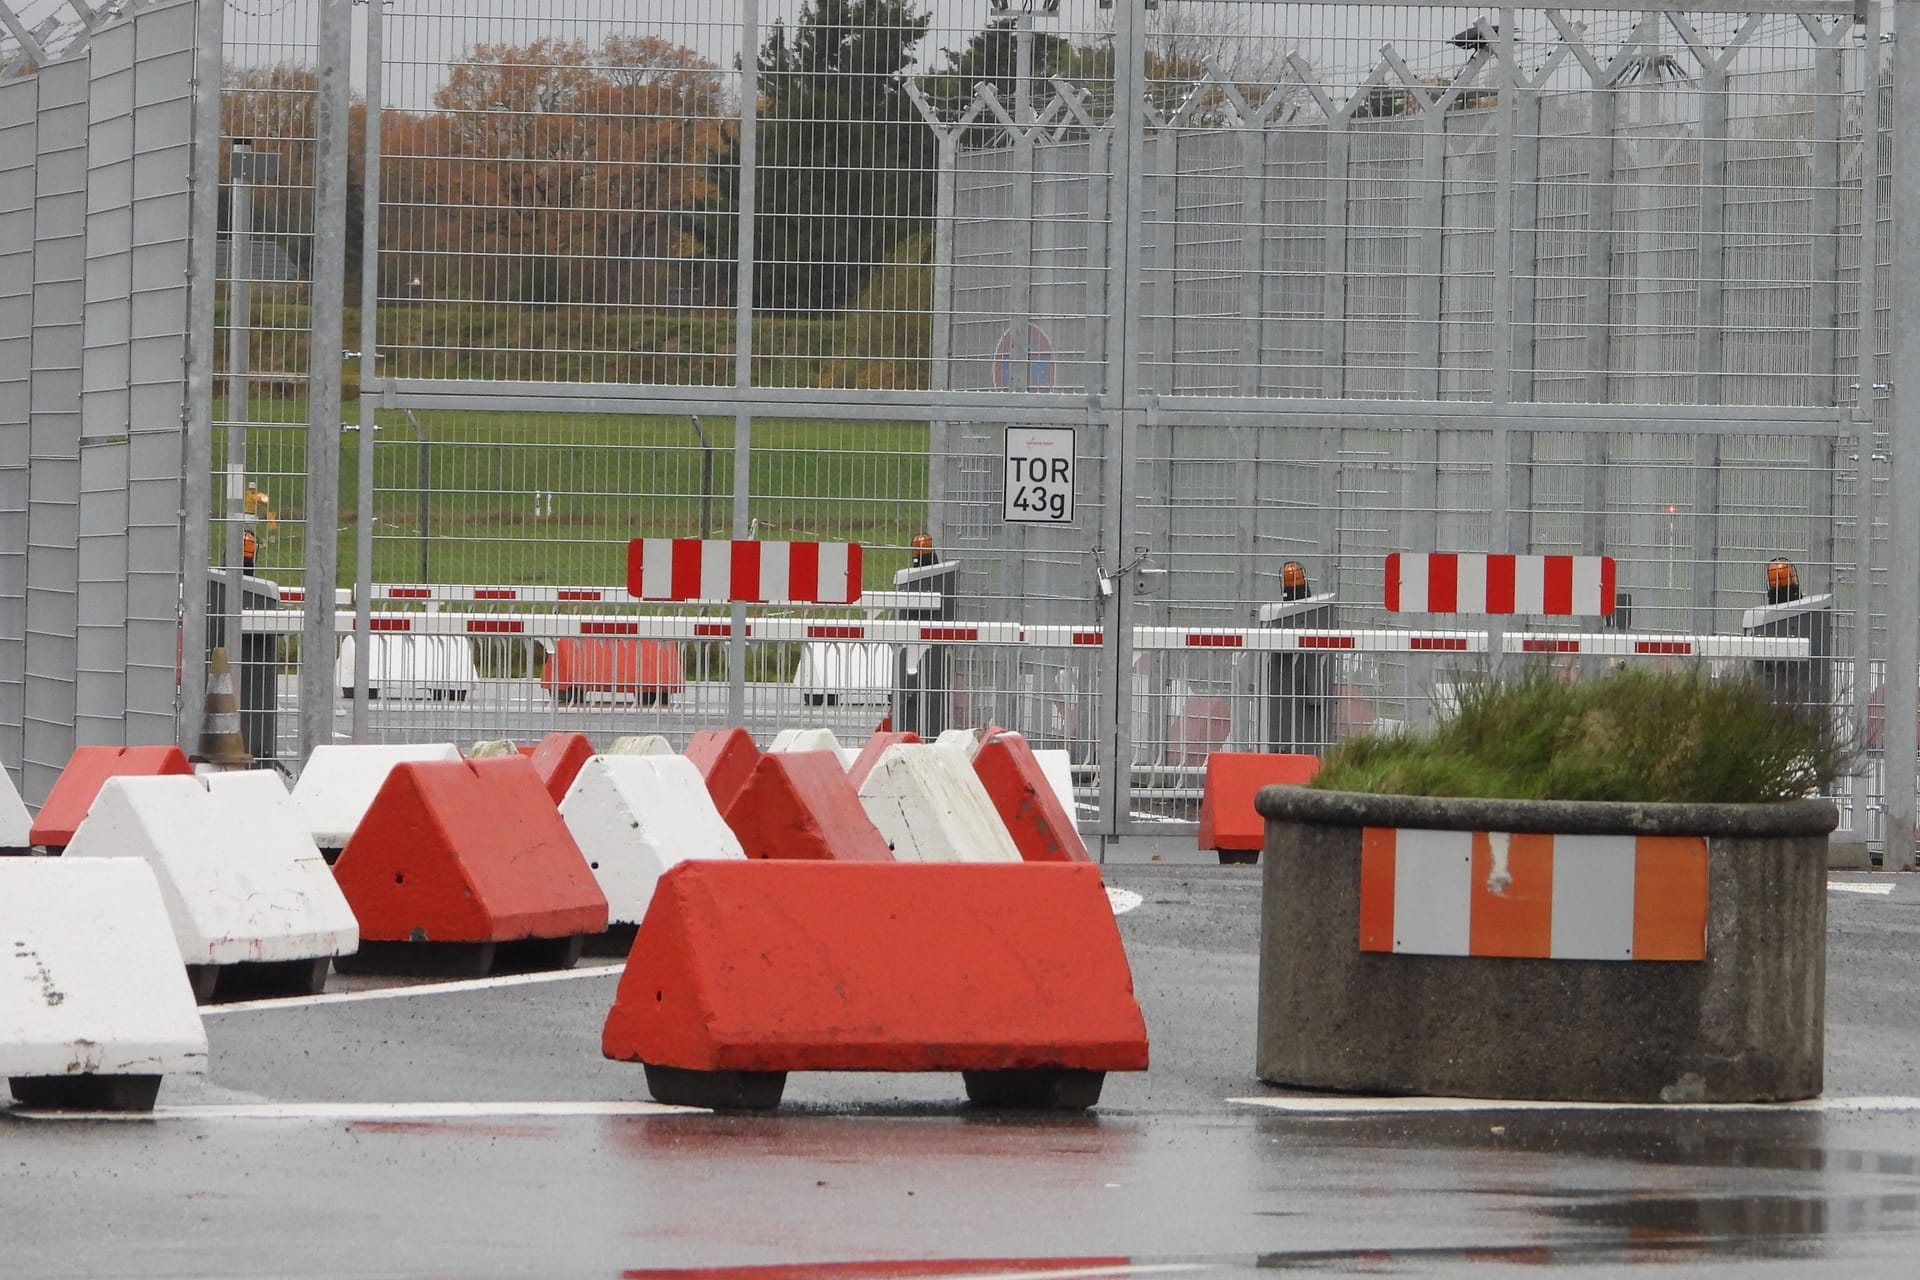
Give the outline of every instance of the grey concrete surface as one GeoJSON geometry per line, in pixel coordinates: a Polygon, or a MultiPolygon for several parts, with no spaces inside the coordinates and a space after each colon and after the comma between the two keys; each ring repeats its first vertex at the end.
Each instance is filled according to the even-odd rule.
{"type": "MultiPolygon", "coordinates": [[[[645,1099],[642,1072],[598,1058],[597,1031],[613,992],[613,976],[344,1002],[209,1011],[212,1073],[203,1081],[170,1079],[161,1093],[174,1118],[128,1121],[34,1120],[0,1107],[0,1227],[7,1277],[615,1277],[634,1274],[825,1277],[1064,1271],[1067,1275],[1224,1275],[1276,1270],[1379,1275],[1480,1275],[1505,1265],[1599,1276],[1657,1263],[1663,1276],[1911,1276],[1920,1246],[1920,1109],[1281,1114],[1231,1101],[1248,1095],[1327,1101],[1265,1088],[1252,1079],[1260,869],[1210,866],[1169,843],[1125,842],[1109,851],[1108,882],[1144,898],[1119,919],[1154,1046],[1149,1072],[1111,1079],[1100,1107],[1086,1116],[1031,1116],[969,1108],[956,1077],[795,1074],[775,1116],[520,1114],[513,1102],[645,1099]],[[444,1118],[353,1113],[351,1107],[416,1100],[498,1100],[503,1114],[444,1118]],[[230,1118],[206,1106],[298,1102],[340,1102],[347,1110],[326,1117],[230,1118]]],[[[1920,878],[1850,876],[1893,892],[1830,894],[1828,1099],[1919,1092],[1920,878]]]]}

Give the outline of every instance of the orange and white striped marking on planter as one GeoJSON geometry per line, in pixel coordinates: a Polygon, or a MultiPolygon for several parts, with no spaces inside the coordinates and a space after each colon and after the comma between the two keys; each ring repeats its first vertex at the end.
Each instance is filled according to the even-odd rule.
{"type": "Polygon", "coordinates": [[[727,600],[755,603],[798,603],[843,604],[861,600],[862,546],[856,543],[734,541],[687,539],[633,539],[629,545],[628,590],[635,597],[652,601],[727,600]]]}
{"type": "Polygon", "coordinates": [[[1456,956],[1634,961],[1704,960],[1708,891],[1706,839],[1686,836],[1593,836],[1368,828],[1363,831],[1360,894],[1360,948],[1364,951],[1456,956]]]}
{"type": "Polygon", "coordinates": [[[1388,611],[1484,615],[1611,616],[1615,607],[1615,561],[1607,556],[1530,555],[1471,553],[1395,553],[1386,558],[1384,606],[1388,611]]]}

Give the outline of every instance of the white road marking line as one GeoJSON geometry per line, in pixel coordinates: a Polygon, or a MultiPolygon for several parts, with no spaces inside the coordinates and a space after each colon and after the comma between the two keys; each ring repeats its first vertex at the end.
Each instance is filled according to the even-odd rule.
{"type": "Polygon", "coordinates": [[[310,1006],[449,994],[617,975],[623,972],[624,961],[573,969],[444,982],[428,982],[306,996],[280,997],[201,1007],[203,1018],[234,1012],[295,1008],[310,1006]]]}
{"type": "Polygon", "coordinates": [[[1734,1113],[1805,1112],[1825,1113],[1920,1112],[1920,1097],[1890,1095],[1825,1098],[1779,1103],[1623,1103],[1486,1099],[1447,1097],[1373,1097],[1292,1095],[1230,1098],[1226,1102],[1306,1115],[1352,1115],[1534,1111],[1569,1111],[1734,1113]]]}
{"type": "Polygon", "coordinates": [[[1846,892],[1882,896],[1892,895],[1894,886],[1890,884],[1836,881],[1828,880],[1827,889],[1831,892],[1846,892]]]}
{"type": "Polygon", "coordinates": [[[992,1271],[941,1273],[939,1280],[1088,1280],[1095,1277],[1111,1277],[1182,1273],[1213,1269],[1211,1264],[1195,1263],[1140,1264],[1121,1263],[1110,1266],[1082,1267],[1017,1271],[992,1271]]]}
{"type": "Polygon", "coordinates": [[[554,1118],[643,1116],[704,1114],[704,1110],[641,1101],[572,1101],[299,1103],[215,1104],[155,1107],[149,1112],[12,1110],[12,1117],[34,1120],[105,1120],[128,1121],[199,1120],[408,1121],[455,1120],[478,1118],[554,1118]]]}
{"type": "Polygon", "coordinates": [[[1106,891],[1113,913],[1117,916],[1131,911],[1141,906],[1144,900],[1142,895],[1134,891],[1108,886],[1106,891]]]}

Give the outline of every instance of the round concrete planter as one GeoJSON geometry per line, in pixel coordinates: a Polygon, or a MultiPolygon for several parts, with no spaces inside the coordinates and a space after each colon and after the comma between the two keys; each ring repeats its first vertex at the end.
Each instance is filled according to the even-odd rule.
{"type": "Polygon", "coordinates": [[[1267,786],[1255,801],[1266,821],[1256,1071],[1268,1083],[1356,1092],[1581,1101],[1783,1101],[1819,1095],[1823,1069],[1827,837],[1838,821],[1833,805],[1818,800],[1762,805],[1665,805],[1402,797],[1267,786]],[[1706,955],[1697,961],[1569,960],[1364,952],[1359,947],[1362,832],[1367,828],[1572,835],[1695,835],[1707,839],[1706,955]]]}

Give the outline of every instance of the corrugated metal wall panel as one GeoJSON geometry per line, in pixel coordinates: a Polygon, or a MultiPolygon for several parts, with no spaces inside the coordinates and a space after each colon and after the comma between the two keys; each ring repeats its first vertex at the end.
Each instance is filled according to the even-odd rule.
{"type": "Polygon", "coordinates": [[[0,82],[0,759],[18,785],[21,764],[26,644],[26,598],[28,543],[28,467],[30,448],[31,353],[33,310],[36,136],[39,95],[37,77],[0,82]]]}
{"type": "Polygon", "coordinates": [[[85,57],[46,65],[39,72],[40,108],[36,155],[35,247],[28,541],[28,564],[22,795],[32,805],[43,799],[75,746],[80,470],[80,402],[87,176],[88,66],[85,57]]]}

